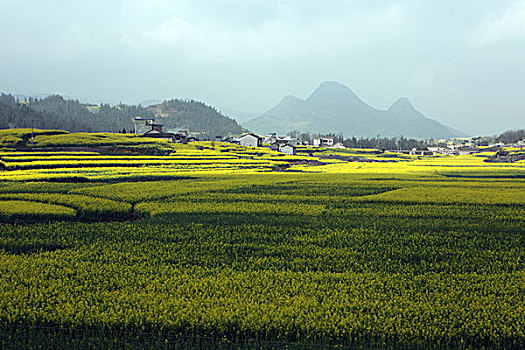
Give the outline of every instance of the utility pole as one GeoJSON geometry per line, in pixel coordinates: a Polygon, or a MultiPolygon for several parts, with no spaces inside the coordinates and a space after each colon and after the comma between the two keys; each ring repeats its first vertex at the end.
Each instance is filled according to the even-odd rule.
{"type": "Polygon", "coordinates": [[[32,118],[31,117],[32,122],[31,141],[33,145],[34,143],[34,126],[36,122],[36,117],[34,114],[32,118]]]}

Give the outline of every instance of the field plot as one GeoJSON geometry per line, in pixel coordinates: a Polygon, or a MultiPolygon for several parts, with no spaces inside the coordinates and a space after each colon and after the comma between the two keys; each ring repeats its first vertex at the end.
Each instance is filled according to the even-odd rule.
{"type": "Polygon", "coordinates": [[[395,162],[350,162],[306,156],[285,156],[274,152],[218,143],[203,143],[171,146],[164,156],[139,154],[101,154],[91,151],[66,151],[59,155],[40,150],[1,152],[4,167],[0,173],[0,347],[38,347],[44,344],[82,348],[110,348],[339,349],[344,348],[375,349],[525,349],[525,164],[487,164],[480,156],[400,158],[395,162]],[[66,167],[73,161],[79,167],[66,167]]]}

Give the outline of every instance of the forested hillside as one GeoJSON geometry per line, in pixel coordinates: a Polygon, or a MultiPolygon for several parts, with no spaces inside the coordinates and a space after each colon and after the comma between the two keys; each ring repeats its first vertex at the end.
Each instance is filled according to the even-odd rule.
{"type": "Polygon", "coordinates": [[[25,104],[19,104],[9,95],[0,95],[0,129],[15,128],[28,128],[33,127],[42,129],[53,128],[48,126],[55,123],[54,116],[50,114],[36,111],[32,109],[25,104]]]}
{"type": "Polygon", "coordinates": [[[44,129],[60,129],[72,132],[118,132],[124,129],[130,131],[134,128],[132,119],[138,116],[150,118],[158,118],[160,123],[165,124],[165,129],[186,129],[202,138],[214,137],[220,135],[238,134],[242,132],[241,127],[233,120],[224,116],[212,107],[196,101],[173,100],[146,108],[141,106],[120,104],[116,106],[106,104],[94,105],[81,103],[77,100],[67,100],[58,95],[52,95],[41,99],[35,98],[20,101],[11,95],[0,94],[0,128],[25,128],[32,127],[44,129]]]}
{"type": "Polygon", "coordinates": [[[159,104],[148,107],[147,110],[153,113],[166,128],[171,129],[187,129],[201,134],[206,138],[213,138],[218,135],[223,136],[242,133],[242,129],[236,121],[221,114],[216,109],[201,102],[191,100],[187,101],[178,99],[173,99],[159,104]]]}
{"type": "Polygon", "coordinates": [[[67,100],[58,95],[52,95],[42,99],[30,98],[25,101],[18,101],[14,96],[2,94],[0,98],[1,121],[0,128],[17,128],[32,127],[46,129],[61,129],[73,132],[117,132],[123,129],[131,130],[133,126],[132,118],[137,116],[152,117],[151,113],[139,106],[130,106],[122,104],[114,107],[104,103],[99,106],[84,104],[76,100],[67,100]]]}
{"type": "Polygon", "coordinates": [[[29,106],[35,110],[48,112],[58,116],[64,122],[65,126],[57,126],[54,128],[59,128],[74,132],[80,131],[93,132],[116,132],[123,129],[131,130],[133,127],[132,119],[137,116],[148,117],[153,117],[145,109],[139,106],[120,104],[116,106],[112,106],[108,104],[101,104],[98,106],[84,104],[74,100],[66,100],[58,95],[54,95],[41,99],[29,99],[29,106]]]}

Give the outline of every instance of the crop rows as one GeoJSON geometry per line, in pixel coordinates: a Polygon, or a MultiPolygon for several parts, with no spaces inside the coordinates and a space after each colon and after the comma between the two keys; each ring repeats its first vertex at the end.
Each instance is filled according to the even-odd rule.
{"type": "MultiPolygon", "coordinates": [[[[99,331],[109,339],[120,339],[118,333],[167,335],[169,339],[211,338],[215,344],[233,344],[239,339],[272,342],[296,342],[341,347],[382,348],[525,349],[525,208],[523,164],[491,165],[473,157],[414,159],[396,163],[370,163],[323,159],[314,164],[294,164],[284,171],[271,171],[293,159],[309,160],[313,157],[296,158],[222,143],[205,142],[188,145],[167,145],[172,156],[121,156],[71,152],[42,158],[21,152],[0,154],[6,165],[38,167],[0,170],[0,339],[13,339],[13,345],[23,349],[24,339],[10,337],[27,329],[59,329],[65,339],[76,329],[99,331]]],[[[81,135],[63,135],[62,139],[39,135],[38,145],[62,141],[80,142],[81,135]]],[[[100,143],[108,142],[108,137],[90,135],[100,143]]],[[[44,335],[35,347],[47,344],[44,335]]],[[[71,335],[71,345],[79,339],[71,335]]]]}
{"type": "Polygon", "coordinates": [[[145,221],[92,223],[56,222],[22,226],[1,224],[0,247],[0,320],[4,324],[157,332],[181,336],[203,336],[224,339],[251,338],[278,341],[355,345],[434,347],[437,343],[453,348],[503,347],[517,348],[525,344],[525,285],[523,221],[525,211],[520,182],[451,181],[444,178],[415,177],[384,179],[350,175],[296,174],[267,174],[263,175],[222,176],[212,175],[195,180],[102,184],[9,183],[0,188],[3,203],[13,203],[15,198],[36,201],[43,205],[65,205],[86,210],[115,203],[111,210],[131,211],[151,218],[145,221]],[[469,199],[492,194],[492,203],[469,199]],[[417,191],[429,188],[427,198],[417,191]]]}
{"type": "Polygon", "coordinates": [[[76,214],[75,210],[64,206],[58,205],[24,201],[16,197],[11,200],[7,200],[0,197],[0,220],[11,222],[16,221],[40,221],[63,220],[71,220],[75,218],[76,214]]]}

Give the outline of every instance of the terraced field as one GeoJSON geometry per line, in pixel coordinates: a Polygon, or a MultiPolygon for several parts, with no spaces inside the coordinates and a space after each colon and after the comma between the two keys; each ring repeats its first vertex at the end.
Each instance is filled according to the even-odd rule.
{"type": "Polygon", "coordinates": [[[187,145],[161,145],[164,155],[105,153],[83,150],[5,149],[0,155],[3,165],[0,180],[0,347],[37,348],[51,344],[58,348],[129,348],[319,349],[335,348],[386,349],[476,349],[487,348],[516,349],[525,347],[525,163],[504,164],[483,162],[483,157],[402,157],[396,162],[353,162],[304,156],[288,156],[269,151],[210,142],[187,145]]]}

